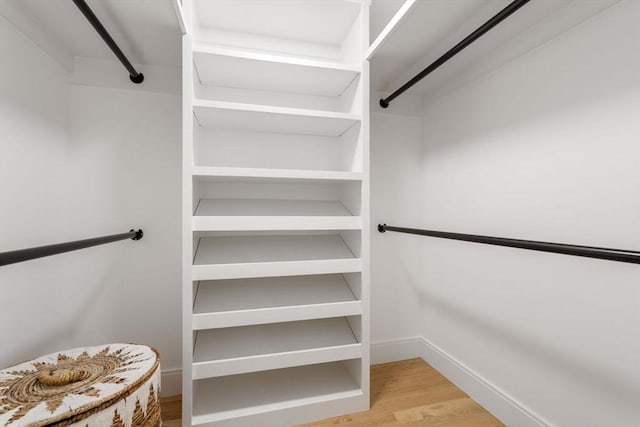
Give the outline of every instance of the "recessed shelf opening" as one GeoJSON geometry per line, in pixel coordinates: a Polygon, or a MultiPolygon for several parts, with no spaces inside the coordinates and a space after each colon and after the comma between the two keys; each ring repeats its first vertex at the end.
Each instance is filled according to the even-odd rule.
{"type": "Polygon", "coordinates": [[[246,131],[253,132],[339,137],[361,122],[361,114],[296,108],[250,103],[197,99],[193,103],[194,124],[202,128],[246,131]]]}
{"type": "Polygon", "coordinates": [[[195,425],[280,410],[300,406],[314,404],[347,398],[359,398],[363,396],[357,372],[361,363],[358,359],[345,362],[335,362],[213,378],[203,379],[194,381],[194,389],[193,420],[195,425]]]}
{"type": "Polygon", "coordinates": [[[194,377],[199,378],[230,375],[248,372],[352,359],[361,357],[362,349],[358,338],[351,328],[351,323],[360,324],[359,315],[357,319],[349,319],[342,317],[220,328],[201,330],[197,332],[194,345],[193,362],[194,377]]]}
{"type": "Polygon", "coordinates": [[[224,280],[214,280],[194,282],[193,328],[200,329],[252,325],[311,319],[319,319],[331,317],[360,315],[362,313],[360,272],[359,273],[273,277],[224,280]]]}
{"type": "Polygon", "coordinates": [[[269,263],[323,260],[342,260],[355,259],[359,256],[360,248],[356,241],[359,237],[360,231],[330,231],[323,231],[287,232],[281,231],[219,232],[194,232],[194,239],[198,241],[198,246],[193,265],[228,264],[269,263]]]}
{"type": "Polygon", "coordinates": [[[362,172],[362,135],[360,123],[355,122],[338,136],[293,134],[278,132],[263,132],[243,129],[209,128],[194,125],[195,162],[197,166],[279,169],[311,170],[345,172],[362,172]]]}
{"type": "Polygon", "coordinates": [[[337,61],[347,64],[355,62],[354,50],[362,45],[361,28],[359,16],[361,8],[359,3],[339,0],[307,0],[303,2],[287,1],[273,2],[225,0],[195,0],[195,38],[197,42],[252,50],[256,52],[266,52],[292,56],[337,61]]]}
{"type": "Polygon", "coordinates": [[[363,266],[360,258],[360,229],[351,231],[298,231],[294,232],[278,231],[224,232],[194,232],[194,239],[197,243],[192,275],[195,280],[207,280],[298,275],[303,274],[322,274],[360,272],[363,266]]]}
{"type": "Polygon", "coordinates": [[[317,217],[351,217],[360,215],[361,182],[271,182],[267,181],[259,182],[248,182],[241,180],[213,180],[201,182],[196,178],[194,182],[194,204],[196,208],[194,212],[195,217],[222,216],[317,217]]]}
{"type": "Polygon", "coordinates": [[[345,66],[340,64],[315,61],[294,61],[288,58],[262,54],[253,54],[249,52],[238,50],[215,48],[203,46],[201,51],[194,52],[194,91],[197,99],[295,108],[333,112],[351,113],[361,110],[358,94],[361,90],[360,68],[353,66],[345,66]]]}
{"type": "Polygon", "coordinates": [[[198,332],[194,350],[194,363],[202,363],[214,360],[220,360],[240,358],[259,355],[307,350],[323,347],[329,347],[349,345],[359,343],[346,319],[342,317],[319,319],[258,325],[223,328],[202,330],[198,332]]]}

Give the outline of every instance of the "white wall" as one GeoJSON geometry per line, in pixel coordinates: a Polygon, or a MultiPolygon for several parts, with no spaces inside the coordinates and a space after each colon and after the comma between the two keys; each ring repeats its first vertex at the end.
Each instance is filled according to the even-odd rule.
{"type": "Polygon", "coordinates": [[[79,235],[92,235],[101,230],[121,231],[140,227],[146,234],[138,243],[128,241],[90,250],[103,257],[92,266],[74,266],[82,275],[74,294],[78,300],[77,322],[70,326],[71,339],[76,345],[118,341],[144,343],[157,347],[161,353],[163,370],[181,368],[180,241],[180,157],[180,100],[178,95],[85,86],[73,86],[71,92],[71,140],[75,170],[73,214],[69,221],[76,226],[79,235]]]}
{"type": "MultiPolygon", "coordinates": [[[[139,242],[126,241],[0,268],[0,324],[4,325],[0,350],[0,366],[6,366],[47,353],[68,348],[113,342],[135,342],[153,345],[161,351],[163,371],[181,367],[180,295],[180,99],[170,84],[152,80],[147,88],[121,89],[98,87],[96,77],[83,78],[86,67],[77,70],[73,78],[80,84],[70,84],[70,77],[53,61],[0,18],[0,55],[7,59],[0,68],[0,201],[0,251],[9,250],[126,231],[133,227],[145,229],[145,237],[139,242]]],[[[114,70],[114,77],[102,70],[107,86],[127,76],[120,67],[108,66],[105,70],[114,70]]],[[[170,70],[159,77],[169,83],[170,70]]]]}
{"type": "MultiPolygon", "coordinates": [[[[640,250],[640,58],[638,54],[640,1],[626,0],[496,71],[437,100],[425,99],[422,198],[424,213],[419,221],[406,224],[447,231],[640,250]]],[[[412,291],[420,295],[422,336],[552,425],[590,427],[606,426],[629,427],[638,425],[640,386],[640,268],[635,265],[436,239],[423,238],[422,278],[412,291]]]]}
{"type": "MultiPolygon", "coordinates": [[[[372,363],[386,362],[386,356],[376,354],[377,345],[386,342],[415,337],[420,333],[419,312],[415,291],[419,287],[420,254],[417,250],[418,240],[398,239],[390,233],[383,235],[377,232],[376,227],[380,223],[396,221],[403,224],[417,223],[421,217],[421,201],[419,195],[422,147],[421,139],[422,133],[421,103],[419,97],[408,96],[398,100],[393,109],[383,110],[377,105],[381,94],[371,94],[371,214],[371,340],[374,345],[372,363]]],[[[403,357],[394,353],[391,358],[403,357]]]]}
{"type": "MultiPolygon", "coordinates": [[[[0,252],[65,240],[76,236],[75,225],[66,220],[72,209],[66,202],[72,198],[70,162],[70,145],[68,136],[70,120],[70,89],[66,73],[47,56],[0,17],[0,89],[0,252]]],[[[2,328],[0,350],[0,366],[9,366],[14,363],[40,354],[43,350],[55,347],[66,347],[70,343],[67,325],[71,320],[74,308],[69,299],[73,286],[74,268],[61,259],[48,258],[32,263],[0,267],[0,324],[2,328]]]]}

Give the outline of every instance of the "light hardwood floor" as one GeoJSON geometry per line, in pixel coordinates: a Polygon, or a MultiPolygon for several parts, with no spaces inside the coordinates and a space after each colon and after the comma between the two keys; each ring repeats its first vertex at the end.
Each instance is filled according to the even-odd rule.
{"type": "MultiPolygon", "coordinates": [[[[393,426],[414,427],[440,426],[445,427],[500,427],[504,425],[420,358],[371,366],[371,410],[328,419],[300,426],[305,427],[393,426]]],[[[180,427],[180,396],[162,399],[163,427],[180,427]]]]}

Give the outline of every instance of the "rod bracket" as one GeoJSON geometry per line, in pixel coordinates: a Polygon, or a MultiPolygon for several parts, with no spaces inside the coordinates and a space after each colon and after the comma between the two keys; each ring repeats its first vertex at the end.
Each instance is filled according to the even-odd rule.
{"type": "Polygon", "coordinates": [[[386,224],[378,224],[377,228],[378,230],[378,232],[383,233],[386,231],[385,228],[386,224]]]}
{"type": "Polygon", "coordinates": [[[138,75],[130,75],[130,79],[133,83],[138,84],[142,83],[144,80],[144,75],[141,73],[136,74],[138,75]]]}
{"type": "Polygon", "coordinates": [[[385,99],[380,99],[379,103],[380,107],[385,108],[385,109],[388,108],[389,104],[385,99]]]}
{"type": "Polygon", "coordinates": [[[130,232],[134,232],[136,233],[134,237],[131,238],[132,240],[137,241],[141,239],[144,235],[143,231],[140,229],[137,230],[131,229],[130,232]]]}

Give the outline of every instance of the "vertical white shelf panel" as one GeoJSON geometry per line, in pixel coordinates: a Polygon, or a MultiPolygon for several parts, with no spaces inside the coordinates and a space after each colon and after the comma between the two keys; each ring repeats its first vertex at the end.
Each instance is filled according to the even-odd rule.
{"type": "Polygon", "coordinates": [[[183,59],[183,222],[184,234],[183,245],[183,425],[233,426],[291,425],[369,408],[369,205],[368,143],[369,70],[365,55],[368,42],[369,1],[315,0],[292,2],[265,0],[182,0],[186,24],[183,59]],[[248,18],[252,13],[262,17],[258,20],[248,18]]]}
{"type": "Polygon", "coordinates": [[[191,266],[193,258],[193,233],[191,227],[191,217],[193,210],[193,179],[192,170],[194,162],[193,113],[192,108],[193,92],[192,23],[193,13],[191,0],[184,0],[182,4],[186,28],[191,30],[182,36],[182,181],[182,197],[181,201],[182,217],[182,236],[181,277],[182,299],[181,303],[183,319],[182,326],[182,425],[191,427],[193,416],[193,381],[191,372],[193,352],[193,339],[194,335],[192,330],[191,313],[194,298],[191,266]]]}

